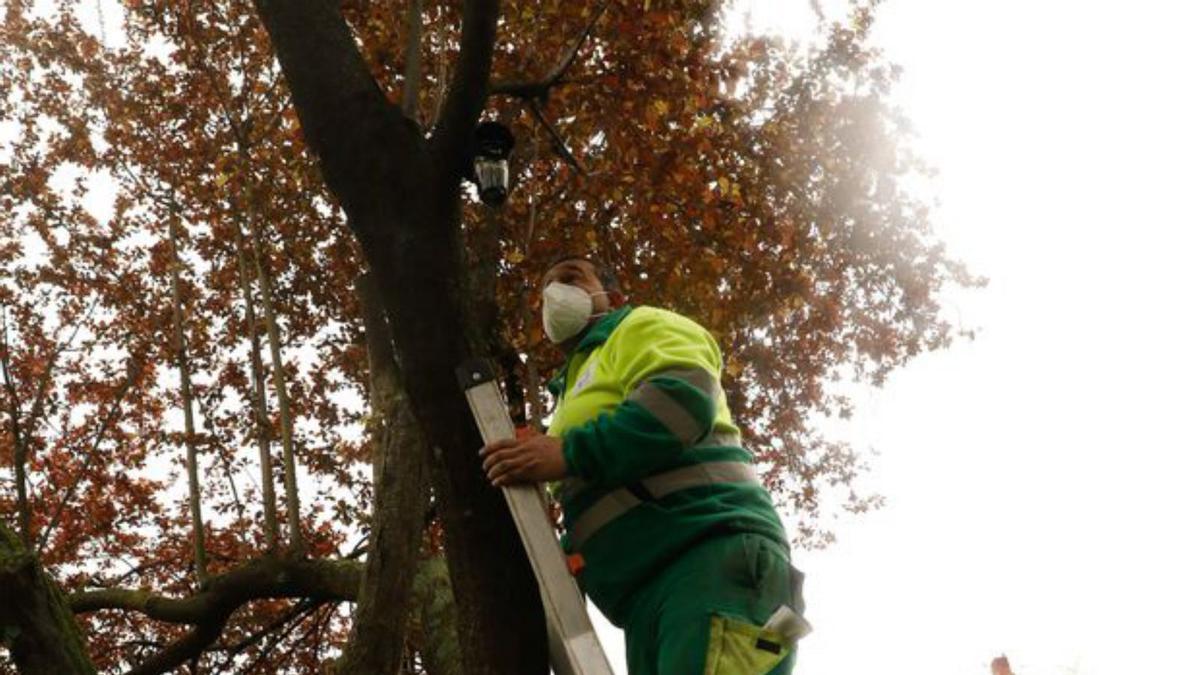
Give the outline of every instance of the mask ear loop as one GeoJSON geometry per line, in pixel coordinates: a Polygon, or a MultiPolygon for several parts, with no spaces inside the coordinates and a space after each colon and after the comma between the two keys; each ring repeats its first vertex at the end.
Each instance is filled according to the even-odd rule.
{"type": "MultiPolygon", "coordinates": [[[[610,305],[610,309],[603,312],[594,313],[590,314],[588,318],[590,320],[599,317],[604,316],[613,311],[610,305]]],[[[589,294],[589,298],[594,297],[597,295],[602,295],[607,296],[610,292],[607,290],[603,290],[599,292],[594,292],[589,294]]]]}

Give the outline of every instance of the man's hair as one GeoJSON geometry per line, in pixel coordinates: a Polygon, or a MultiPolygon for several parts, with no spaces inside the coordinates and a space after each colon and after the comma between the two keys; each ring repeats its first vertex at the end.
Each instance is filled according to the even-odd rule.
{"type": "Polygon", "coordinates": [[[610,266],[594,256],[573,253],[569,253],[561,256],[552,261],[547,270],[551,269],[561,263],[570,260],[579,260],[587,262],[592,265],[597,277],[606,291],[622,292],[619,280],[617,276],[610,266]]]}

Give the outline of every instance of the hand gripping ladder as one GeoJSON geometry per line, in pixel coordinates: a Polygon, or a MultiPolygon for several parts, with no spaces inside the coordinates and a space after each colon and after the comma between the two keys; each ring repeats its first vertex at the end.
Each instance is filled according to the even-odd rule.
{"type": "MultiPolygon", "coordinates": [[[[551,664],[555,675],[612,675],[612,671],[588,616],[582,596],[570,573],[552,525],[546,513],[540,485],[503,486],[502,491],[520,535],[540,588],[547,621],[551,664]]],[[[515,431],[506,405],[490,365],[482,359],[471,359],[457,369],[457,374],[483,439],[487,443],[515,437],[515,431]]]]}

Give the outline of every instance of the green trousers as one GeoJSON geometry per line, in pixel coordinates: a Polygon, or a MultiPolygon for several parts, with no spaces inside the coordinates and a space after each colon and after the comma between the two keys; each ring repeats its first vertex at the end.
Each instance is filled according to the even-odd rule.
{"type": "Polygon", "coordinates": [[[780,605],[793,605],[788,551],[777,542],[756,534],[729,534],[703,541],[673,562],[633,596],[625,627],[626,655],[629,675],[785,675],[791,672],[795,653],[779,636],[760,629],[780,605]]]}

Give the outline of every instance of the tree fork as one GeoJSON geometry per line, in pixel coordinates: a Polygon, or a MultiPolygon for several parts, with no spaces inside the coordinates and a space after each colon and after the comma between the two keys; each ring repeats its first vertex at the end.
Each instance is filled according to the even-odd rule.
{"type": "Polygon", "coordinates": [[[319,159],[323,177],[345,212],[378,285],[404,369],[404,388],[433,452],[434,484],[446,528],[447,550],[455,596],[461,600],[458,622],[467,672],[523,675],[547,670],[545,627],[537,585],[501,495],[484,480],[476,451],[482,443],[453,372],[466,357],[485,353],[487,342],[477,324],[470,323],[460,228],[461,175],[470,162],[472,132],[485,103],[498,15],[497,0],[464,2],[460,55],[447,96],[429,142],[413,121],[386,100],[367,68],[347,26],[335,6],[321,0],[256,0],[255,6],[268,31],[293,96],[306,141],[319,159]]]}

